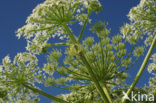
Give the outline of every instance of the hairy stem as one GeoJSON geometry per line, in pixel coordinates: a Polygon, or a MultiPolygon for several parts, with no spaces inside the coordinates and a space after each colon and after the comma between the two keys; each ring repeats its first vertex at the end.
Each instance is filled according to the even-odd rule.
{"type": "MultiPolygon", "coordinates": [[[[149,59],[156,44],[156,36],[155,36],[151,45],[144,60],[140,68],[140,69],[137,74],[135,78],[127,92],[127,95],[129,95],[133,89],[140,78],[140,77],[142,74],[144,70],[149,59]]],[[[126,102],[126,99],[125,99],[121,102],[124,103],[126,102]]]]}

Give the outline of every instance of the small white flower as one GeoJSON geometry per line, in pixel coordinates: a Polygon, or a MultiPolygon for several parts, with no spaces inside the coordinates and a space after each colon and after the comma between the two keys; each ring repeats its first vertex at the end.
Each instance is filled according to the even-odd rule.
{"type": "Polygon", "coordinates": [[[3,63],[8,64],[12,63],[11,62],[10,58],[11,57],[7,56],[3,59],[3,63]]]}
{"type": "Polygon", "coordinates": [[[77,13],[80,13],[81,12],[79,8],[77,11],[77,13]]]}
{"type": "Polygon", "coordinates": [[[154,61],[152,62],[155,62],[156,64],[156,52],[155,55],[154,53],[150,59],[154,61]]]}
{"type": "Polygon", "coordinates": [[[61,35],[60,40],[63,40],[65,38],[62,36],[61,35]]]}
{"type": "Polygon", "coordinates": [[[0,72],[2,72],[3,68],[1,64],[0,67],[0,72]]]}
{"type": "Polygon", "coordinates": [[[82,26],[84,23],[81,21],[79,24],[82,26]]]}
{"type": "Polygon", "coordinates": [[[153,68],[156,68],[156,64],[154,63],[150,63],[148,66],[148,72],[151,73],[153,73],[151,72],[155,69],[153,68]]]}
{"type": "Polygon", "coordinates": [[[88,4],[89,6],[88,1],[84,1],[84,5],[87,9],[88,8],[88,4]]]}

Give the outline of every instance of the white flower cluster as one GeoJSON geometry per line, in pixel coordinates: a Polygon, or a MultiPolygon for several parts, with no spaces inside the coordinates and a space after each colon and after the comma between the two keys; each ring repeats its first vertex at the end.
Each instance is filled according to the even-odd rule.
{"type": "Polygon", "coordinates": [[[0,87],[6,87],[8,92],[7,95],[8,99],[13,102],[14,101],[19,100],[21,98],[25,97],[34,96],[34,93],[31,93],[33,92],[25,88],[23,85],[24,84],[34,85],[35,82],[41,83],[41,78],[40,80],[41,73],[42,73],[40,69],[36,66],[38,61],[36,57],[30,53],[25,52],[23,53],[18,53],[15,57],[12,63],[9,57],[10,56],[6,56],[3,60],[3,62],[0,69],[3,69],[0,72],[0,87]],[[18,92],[15,92],[16,91],[18,92]]]}
{"type": "MultiPolygon", "coordinates": [[[[92,83],[92,85],[80,86],[78,86],[79,89],[75,91],[70,92],[72,93],[66,94],[62,94],[58,96],[58,97],[62,98],[67,101],[74,102],[76,102],[85,103],[83,102],[88,103],[92,103],[90,102],[95,103],[98,101],[98,98],[95,97],[98,97],[98,93],[94,87],[92,83]]],[[[56,103],[58,102],[53,102],[56,103]]]]}
{"type": "Polygon", "coordinates": [[[146,37],[145,44],[148,46],[152,41],[156,32],[155,25],[156,27],[155,21],[156,23],[156,18],[155,14],[156,8],[156,1],[154,0],[141,0],[139,4],[135,7],[133,7],[130,11],[128,15],[130,22],[130,24],[125,24],[121,29],[121,33],[122,33],[124,38],[126,37],[131,44],[135,44],[138,40],[144,38],[142,37],[146,37]],[[144,36],[145,35],[147,36],[144,36]]]}
{"type": "Polygon", "coordinates": [[[155,94],[156,92],[156,52],[155,55],[154,53],[150,59],[153,61],[148,65],[148,72],[152,74],[152,77],[150,77],[149,82],[149,86],[152,88],[150,90],[151,94],[155,94]]]}
{"type": "Polygon", "coordinates": [[[63,24],[71,24],[76,21],[80,21],[80,24],[84,24],[83,23],[86,16],[83,15],[86,15],[87,11],[93,11],[98,12],[101,6],[101,5],[98,0],[46,0],[46,1],[41,4],[40,4],[33,10],[32,14],[28,17],[26,21],[26,25],[19,29],[18,29],[17,33],[17,37],[19,38],[22,36],[23,36],[27,39],[28,43],[28,45],[26,49],[33,52],[37,54],[41,52],[41,50],[40,48],[44,47],[48,40],[52,37],[54,37],[53,38],[57,36],[62,40],[69,37],[66,35],[66,31],[64,31],[63,24]]]}
{"type": "Polygon", "coordinates": [[[152,62],[152,63],[149,64],[148,69],[149,73],[153,72],[151,71],[156,71],[156,53],[154,54],[153,54],[151,58],[152,62]]]}
{"type": "Polygon", "coordinates": [[[138,57],[142,55],[143,55],[144,51],[144,47],[136,47],[134,51],[133,50],[133,55],[137,57],[138,57]]]}

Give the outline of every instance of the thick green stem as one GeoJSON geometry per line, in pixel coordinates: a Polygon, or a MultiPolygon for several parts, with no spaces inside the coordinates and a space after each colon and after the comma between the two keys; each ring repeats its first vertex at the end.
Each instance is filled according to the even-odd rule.
{"type": "MultiPolygon", "coordinates": [[[[140,69],[137,74],[133,82],[127,92],[127,95],[129,95],[133,89],[140,78],[140,77],[142,74],[144,70],[149,59],[156,44],[156,36],[155,36],[153,41],[151,45],[145,58],[140,68],[140,69]]],[[[125,99],[121,102],[124,103],[126,102],[126,99],[125,99]]]]}
{"type": "MultiPolygon", "coordinates": [[[[100,82],[101,86],[102,86],[103,90],[107,97],[110,103],[113,103],[108,89],[106,85],[102,82],[100,82]]],[[[99,38],[100,42],[101,52],[102,64],[103,64],[102,68],[104,69],[104,57],[103,50],[102,41],[100,37],[99,38]]]]}
{"type": "Polygon", "coordinates": [[[44,92],[38,89],[32,87],[25,84],[23,84],[23,86],[31,90],[36,93],[38,93],[46,97],[61,103],[70,103],[68,102],[63,100],[51,95],[44,92]]]}
{"type": "Polygon", "coordinates": [[[77,41],[75,37],[72,33],[68,26],[65,24],[63,24],[63,26],[67,32],[69,37],[73,43],[77,43],[77,41]]]}
{"type": "MultiPolygon", "coordinates": [[[[86,58],[82,52],[78,53],[80,54],[80,57],[83,62],[86,66],[88,70],[89,74],[92,78],[91,78],[95,84],[95,85],[101,96],[101,97],[105,103],[109,103],[109,101],[102,88],[98,80],[91,67],[86,58]]],[[[63,25],[67,32],[69,37],[72,41],[74,43],[78,43],[79,44],[75,38],[75,37],[70,30],[66,24],[63,24],[63,25]]]]}
{"type": "Polygon", "coordinates": [[[48,48],[54,46],[69,46],[69,44],[67,43],[57,43],[53,44],[47,43],[45,47],[48,48]]]}
{"type": "Polygon", "coordinates": [[[78,42],[80,42],[85,28],[87,24],[90,14],[91,13],[88,13],[87,18],[85,21],[84,25],[83,25],[82,29],[78,38],[78,42]]]}
{"type": "Polygon", "coordinates": [[[102,86],[103,90],[105,93],[110,103],[113,103],[111,96],[107,87],[103,82],[100,82],[100,83],[102,86]]]}
{"type": "Polygon", "coordinates": [[[83,54],[84,53],[80,53],[81,60],[83,61],[87,68],[89,73],[92,78],[93,82],[94,82],[96,87],[100,94],[102,98],[105,103],[110,103],[102,88],[99,82],[98,83],[98,78],[97,80],[96,76],[93,71],[90,65],[83,54]]]}
{"type": "Polygon", "coordinates": [[[104,62],[105,64],[104,59],[104,55],[103,50],[104,52],[103,48],[102,41],[100,37],[99,38],[100,42],[101,52],[102,63],[102,67],[104,70],[104,62]]]}
{"type": "Polygon", "coordinates": [[[48,45],[50,46],[69,46],[69,44],[65,43],[57,43],[53,44],[48,45]]]}

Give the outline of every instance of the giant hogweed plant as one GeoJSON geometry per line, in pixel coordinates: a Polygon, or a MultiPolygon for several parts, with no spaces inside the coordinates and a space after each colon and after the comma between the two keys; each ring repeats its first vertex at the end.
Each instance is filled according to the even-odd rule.
{"type": "Polygon", "coordinates": [[[26,52],[17,54],[12,62],[8,55],[2,60],[2,64],[0,68],[0,94],[1,102],[12,103],[35,103],[39,102],[38,94],[39,94],[51,99],[56,103],[118,103],[122,101],[122,103],[131,103],[130,101],[122,100],[122,90],[127,91],[128,96],[132,90],[156,94],[155,81],[156,59],[156,54],[151,55],[156,43],[155,29],[156,23],[156,0],[141,0],[137,6],[131,9],[128,15],[130,23],[125,23],[123,27],[121,27],[119,34],[113,36],[110,34],[110,30],[107,26],[108,24],[101,21],[98,21],[91,26],[90,31],[96,35],[83,38],[85,28],[87,24],[91,22],[90,14],[94,12],[99,13],[102,8],[102,6],[98,0],[45,0],[44,2],[36,7],[26,21],[26,25],[18,29],[16,34],[18,38],[24,37],[27,41],[26,52]],[[149,45],[150,47],[142,64],[134,80],[131,85],[128,85],[124,82],[129,75],[125,72],[129,69],[139,60],[139,57],[143,55],[144,51],[149,45]],[[154,76],[149,79],[149,86],[142,88],[136,88],[135,86],[145,68],[148,61],[152,61],[148,67],[148,71],[154,76]],[[42,84],[46,87],[54,87],[70,91],[71,93],[54,96],[43,91],[37,86],[42,84]],[[38,60],[36,56],[42,53],[47,55],[47,62],[42,67],[38,65],[38,60]],[[78,36],[72,33],[72,25],[78,25],[83,26],[78,36]],[[55,39],[56,37],[61,39],[56,43],[51,43],[51,39],[55,39]],[[145,41],[145,45],[140,45],[139,43],[145,41]],[[59,78],[55,76],[56,73],[60,74],[59,78]],[[65,46],[58,50],[59,46],[65,46]],[[98,41],[93,39],[97,36],[98,41]]]}

